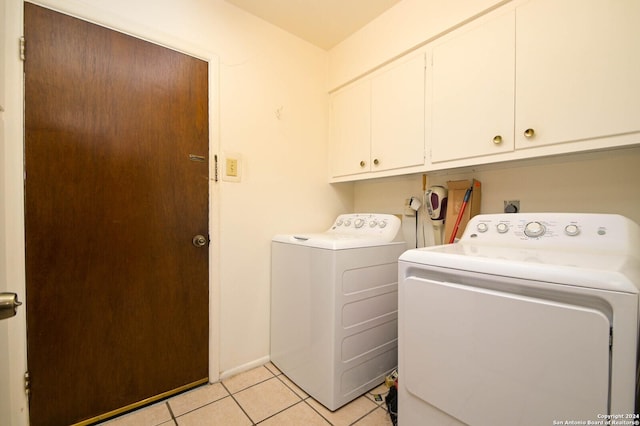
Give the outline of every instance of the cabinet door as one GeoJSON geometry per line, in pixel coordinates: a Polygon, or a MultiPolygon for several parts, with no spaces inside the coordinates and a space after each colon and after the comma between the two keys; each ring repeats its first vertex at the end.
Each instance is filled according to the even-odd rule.
{"type": "Polygon", "coordinates": [[[423,53],[401,61],[396,65],[372,79],[371,129],[371,171],[387,170],[420,165],[424,165],[425,103],[425,55],[423,53]]]}
{"type": "Polygon", "coordinates": [[[370,168],[369,160],[370,156],[371,113],[370,108],[371,100],[370,81],[365,81],[348,87],[333,95],[331,101],[331,123],[330,148],[331,176],[336,177],[368,172],[370,168]]]}
{"type": "Polygon", "coordinates": [[[636,0],[536,0],[517,7],[516,66],[516,149],[590,139],[640,131],[640,1],[636,0]],[[524,136],[525,129],[533,129],[533,136],[524,136]]]}
{"type": "Polygon", "coordinates": [[[431,162],[439,162],[495,154],[513,150],[514,90],[514,54],[515,16],[512,11],[466,27],[434,46],[432,66],[433,89],[431,151],[431,162]]]}

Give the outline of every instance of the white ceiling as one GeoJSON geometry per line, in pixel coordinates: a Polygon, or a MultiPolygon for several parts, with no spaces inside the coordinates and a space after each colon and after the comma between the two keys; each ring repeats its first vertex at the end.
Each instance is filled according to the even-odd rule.
{"type": "Polygon", "coordinates": [[[328,50],[361,28],[401,0],[225,0],[228,2],[281,28],[323,49],[328,50]]]}

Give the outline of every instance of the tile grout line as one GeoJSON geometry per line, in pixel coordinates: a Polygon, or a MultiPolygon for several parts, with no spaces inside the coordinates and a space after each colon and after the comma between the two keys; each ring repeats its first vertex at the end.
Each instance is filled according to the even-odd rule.
{"type": "Polygon", "coordinates": [[[350,426],[352,426],[356,424],[368,416],[372,414],[377,410],[381,408],[380,406],[377,406],[371,410],[355,420],[351,423],[350,422],[350,426]]]}
{"type": "MultiPolygon", "coordinates": [[[[281,372],[275,377],[281,382],[297,396],[301,399],[301,402],[305,403],[309,407],[330,425],[333,426],[332,422],[324,416],[310,404],[306,401],[309,399],[314,399],[310,395],[301,388],[298,388],[308,396],[303,398],[292,388],[283,380],[279,376],[286,376],[281,372]]],[[[288,381],[292,379],[290,379],[287,377],[288,381]]],[[[293,381],[290,382],[295,384],[293,381]]]]}
{"type": "Polygon", "coordinates": [[[165,403],[170,414],[172,419],[175,426],[178,426],[178,424],[177,420],[169,403],[169,401],[168,399],[165,403]]]}
{"type": "MultiPolygon", "coordinates": [[[[221,380],[215,383],[219,383],[227,393],[225,396],[192,409],[186,412],[181,414],[180,417],[193,412],[222,400],[228,397],[230,397],[241,410],[248,418],[252,425],[257,425],[253,420],[234,396],[234,395],[226,385],[221,380]]],[[[275,377],[275,374],[265,366],[262,366],[273,376],[269,378],[255,383],[239,390],[234,393],[238,393],[251,388],[267,381],[275,377]]],[[[173,413],[169,407],[172,418],[177,426],[177,418],[174,417],[173,413]]],[[[167,401],[168,406],[170,401],[167,401]]],[[[212,383],[208,384],[212,386],[212,383]]]]}
{"type": "MultiPolygon", "coordinates": [[[[213,404],[226,398],[230,397],[241,410],[248,418],[252,425],[257,425],[253,420],[234,396],[234,395],[226,385],[221,381],[215,382],[220,384],[227,393],[227,395],[198,407],[197,407],[180,415],[183,416],[187,414],[198,410],[209,405],[213,404]]],[[[238,393],[251,388],[267,381],[275,377],[275,374],[264,365],[262,366],[273,376],[266,379],[255,383],[239,390],[234,393],[238,393]]]]}
{"type": "Polygon", "coordinates": [[[301,400],[289,406],[261,420],[257,423],[254,423],[254,425],[258,425],[268,420],[279,414],[292,408],[299,404],[304,403],[304,400],[300,399],[301,400]]]}
{"type": "MultiPolygon", "coordinates": [[[[277,379],[296,395],[302,401],[306,399],[299,395],[298,394],[295,389],[294,389],[286,382],[279,377],[281,376],[285,376],[284,373],[280,373],[280,374],[275,376],[276,380],[277,379]]],[[[287,377],[288,380],[301,390],[305,394],[306,394],[308,398],[309,396],[306,392],[287,377]]]]}
{"type": "MultiPolygon", "coordinates": [[[[325,421],[327,425],[334,426],[334,423],[311,404],[310,401],[313,400],[317,403],[313,397],[307,394],[302,388],[298,388],[288,377],[278,369],[277,373],[273,371],[265,365],[263,366],[269,373],[270,377],[258,381],[240,389],[232,393],[228,387],[221,381],[217,382],[227,393],[226,395],[197,407],[182,414],[176,416],[170,404],[170,399],[167,399],[164,403],[170,415],[172,425],[179,426],[178,418],[230,397],[245,415],[250,422],[252,426],[258,425],[302,403],[303,403],[321,418],[325,421]],[[296,396],[298,400],[292,404],[258,421],[254,421],[245,409],[236,398],[235,395],[257,386],[265,383],[274,378],[278,380],[283,385],[296,396]],[[293,387],[294,384],[306,397],[301,396],[293,387]],[[285,377],[290,383],[284,381],[285,377]]],[[[367,412],[349,423],[349,426],[353,426],[375,413],[377,409],[381,409],[387,417],[389,414],[386,408],[384,397],[385,392],[380,392],[379,396],[383,397],[383,401],[376,401],[374,392],[371,390],[362,395],[362,396],[373,402],[376,406],[367,412]]]]}
{"type": "Polygon", "coordinates": [[[229,393],[233,398],[236,403],[241,409],[249,418],[253,425],[257,425],[287,410],[304,401],[304,399],[299,395],[289,386],[282,380],[278,377],[284,373],[277,374],[269,369],[266,365],[262,366],[273,376],[263,380],[255,383],[251,385],[237,391],[236,394],[242,392],[251,388],[267,382],[270,380],[275,379],[281,383],[295,395],[300,400],[293,404],[284,408],[273,414],[263,419],[258,422],[254,422],[253,420],[244,409],[241,404],[237,401],[231,392],[223,385],[223,386],[229,393]]]}
{"type": "MultiPolygon", "coordinates": [[[[234,393],[238,393],[246,390],[268,381],[277,376],[272,372],[265,366],[262,366],[273,376],[266,379],[257,382],[238,390],[234,393]]],[[[222,381],[217,382],[220,383],[230,395],[231,395],[235,394],[233,393],[224,385],[222,381]]]]}
{"type": "MultiPolygon", "coordinates": [[[[170,414],[177,425],[177,417],[182,417],[186,415],[194,412],[202,408],[206,407],[222,400],[227,397],[231,396],[230,392],[223,386],[226,392],[227,390],[227,395],[214,400],[203,404],[196,407],[188,410],[176,417],[175,417],[173,412],[170,407],[170,401],[173,397],[167,400],[166,402],[169,407],[170,414]]],[[[210,386],[213,384],[209,383],[201,386],[210,386]]],[[[219,382],[221,385],[223,384],[219,382]]],[[[194,388],[197,389],[199,388],[194,388]]]]}
{"type": "Polygon", "coordinates": [[[324,416],[310,404],[308,402],[309,399],[314,399],[310,396],[303,400],[306,405],[308,406],[322,418],[326,421],[329,425],[334,426],[332,422],[324,416]]]}
{"type": "MultiPolygon", "coordinates": [[[[220,383],[229,394],[229,396],[241,410],[249,420],[251,423],[251,425],[256,425],[256,424],[246,411],[230,391],[221,381],[220,383]]],[[[241,390],[241,391],[247,389],[248,389],[258,384],[257,382],[256,384],[249,386],[248,387],[241,390]]],[[[258,382],[261,383],[263,382],[258,382]]]]}
{"type": "MultiPolygon", "coordinates": [[[[282,378],[287,376],[280,371],[277,374],[265,365],[263,367],[269,372],[270,377],[251,384],[232,393],[228,387],[221,381],[218,382],[227,393],[227,395],[181,414],[180,416],[196,411],[202,408],[224,399],[230,397],[245,415],[250,422],[252,426],[258,425],[301,403],[303,403],[330,425],[334,426],[334,424],[313,406],[308,401],[314,399],[302,389],[299,390],[308,396],[303,397],[282,378]],[[236,398],[235,395],[239,393],[265,383],[275,378],[294,394],[298,399],[298,401],[259,421],[255,422],[245,409],[236,398]]],[[[384,408],[384,400],[379,403],[373,399],[372,401],[376,406],[350,423],[349,425],[352,426],[372,414],[379,408],[386,412],[384,408]]],[[[172,419],[174,425],[178,426],[177,418],[171,408],[169,401],[167,399],[166,404],[172,419]]],[[[372,394],[369,390],[368,394],[372,394]]]]}
{"type": "MultiPolygon", "coordinates": [[[[285,381],[280,378],[280,376],[285,376],[281,371],[279,375],[274,376],[279,380],[306,404],[310,408],[328,423],[329,425],[334,426],[332,422],[324,416],[310,404],[307,402],[309,399],[313,399],[313,397],[307,394],[307,397],[305,398],[300,397],[295,390],[288,385],[285,381]]],[[[378,409],[382,409],[388,415],[387,411],[384,407],[384,400],[380,403],[374,400],[372,401],[376,406],[370,410],[360,417],[353,421],[350,425],[351,426],[362,420],[373,413],[378,409]]],[[[279,413],[298,404],[297,403],[285,409],[280,411],[279,413]]],[[[365,395],[369,393],[374,395],[369,391],[361,396],[368,397],[365,395]]],[[[303,392],[305,391],[301,389],[303,392]]]]}

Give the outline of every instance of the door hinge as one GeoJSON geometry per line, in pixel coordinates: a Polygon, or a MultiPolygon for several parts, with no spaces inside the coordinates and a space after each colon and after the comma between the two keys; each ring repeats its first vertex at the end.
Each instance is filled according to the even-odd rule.
{"type": "Polygon", "coordinates": [[[610,352],[612,350],[613,340],[613,329],[614,328],[610,327],[609,344],[609,348],[610,352]]]}
{"type": "Polygon", "coordinates": [[[26,59],[26,41],[24,37],[24,36],[19,38],[19,52],[20,60],[25,61],[26,59]]]}
{"type": "Polygon", "coordinates": [[[30,374],[27,370],[24,375],[24,385],[25,393],[29,398],[30,394],[30,374]]]}

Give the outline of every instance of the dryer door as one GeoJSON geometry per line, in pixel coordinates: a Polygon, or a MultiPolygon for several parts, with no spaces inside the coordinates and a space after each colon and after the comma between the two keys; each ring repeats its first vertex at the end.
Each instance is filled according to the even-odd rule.
{"type": "Polygon", "coordinates": [[[400,294],[400,330],[401,362],[399,371],[411,397],[433,406],[462,422],[476,426],[554,424],[553,420],[598,420],[598,414],[608,413],[610,360],[609,353],[610,327],[608,317],[596,309],[500,291],[414,277],[408,277],[402,284],[400,294]]]}

